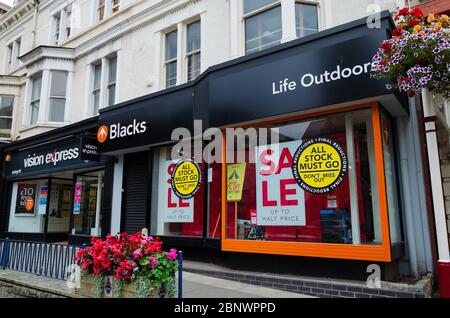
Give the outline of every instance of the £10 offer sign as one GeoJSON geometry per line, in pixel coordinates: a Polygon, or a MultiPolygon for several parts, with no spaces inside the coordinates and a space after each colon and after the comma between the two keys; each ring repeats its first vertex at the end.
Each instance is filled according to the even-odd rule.
{"type": "Polygon", "coordinates": [[[301,140],[296,141],[257,147],[255,152],[256,160],[257,225],[268,226],[303,226],[306,224],[305,219],[305,201],[304,190],[299,187],[293,177],[292,170],[292,163],[293,155],[301,143],[301,140]]]}

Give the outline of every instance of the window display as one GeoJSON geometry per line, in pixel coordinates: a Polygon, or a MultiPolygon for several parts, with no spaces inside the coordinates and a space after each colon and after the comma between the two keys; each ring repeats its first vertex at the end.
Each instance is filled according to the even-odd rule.
{"type": "MultiPolygon", "coordinates": [[[[256,147],[246,146],[247,158],[252,157],[256,160],[252,163],[227,164],[226,239],[243,240],[289,241],[362,245],[381,245],[380,209],[378,199],[378,185],[371,109],[367,109],[332,115],[260,129],[270,128],[278,131],[277,142],[262,142],[256,147]],[[294,176],[296,168],[299,175],[294,176]]],[[[391,195],[396,196],[393,190],[391,195]]]]}

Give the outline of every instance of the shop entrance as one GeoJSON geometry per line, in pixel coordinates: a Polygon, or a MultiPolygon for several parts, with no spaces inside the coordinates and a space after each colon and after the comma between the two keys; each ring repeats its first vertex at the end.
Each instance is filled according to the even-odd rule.
{"type": "Polygon", "coordinates": [[[104,170],[95,172],[82,174],[75,176],[74,195],[74,202],[73,213],[74,217],[72,230],[72,234],[76,235],[99,236],[101,235],[100,226],[101,205],[104,188],[104,170]]]}

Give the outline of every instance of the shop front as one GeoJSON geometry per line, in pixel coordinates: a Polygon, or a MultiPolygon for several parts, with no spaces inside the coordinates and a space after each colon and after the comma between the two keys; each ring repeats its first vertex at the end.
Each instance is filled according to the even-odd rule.
{"type": "Polygon", "coordinates": [[[88,242],[92,236],[98,236],[105,235],[109,230],[109,220],[105,224],[103,218],[108,219],[107,204],[108,196],[105,176],[113,164],[111,159],[104,156],[100,156],[95,136],[96,130],[96,119],[86,122],[56,130],[14,143],[3,148],[4,160],[4,184],[2,214],[3,236],[11,239],[56,242],[67,242],[75,244],[88,242]]]}
{"type": "Polygon", "coordinates": [[[370,78],[371,60],[380,43],[389,36],[392,25],[389,15],[384,13],[379,29],[368,29],[364,19],[331,29],[211,68],[193,83],[102,110],[99,119],[98,139],[100,152],[119,157],[114,176],[113,207],[121,206],[112,215],[111,232],[132,231],[145,227],[172,246],[214,249],[214,255],[274,255],[320,259],[346,260],[397,264],[408,252],[405,248],[405,220],[410,220],[404,204],[405,193],[412,191],[399,175],[399,142],[408,147],[405,137],[409,132],[397,124],[410,119],[410,106],[405,96],[400,96],[389,87],[389,83],[370,78]],[[181,156],[189,149],[195,150],[184,157],[196,161],[201,184],[192,197],[180,196],[174,187],[175,154],[181,156]],[[191,136],[185,147],[179,147],[181,136],[191,136]]]}

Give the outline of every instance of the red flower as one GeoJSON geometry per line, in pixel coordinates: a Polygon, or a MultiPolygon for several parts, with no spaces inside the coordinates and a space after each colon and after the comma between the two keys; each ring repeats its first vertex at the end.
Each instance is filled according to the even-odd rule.
{"type": "Polygon", "coordinates": [[[417,7],[413,9],[412,9],[410,13],[411,15],[417,19],[419,19],[423,18],[423,14],[422,10],[418,7],[417,7]]]}
{"type": "Polygon", "coordinates": [[[418,20],[414,19],[412,20],[410,20],[407,24],[408,27],[413,27],[420,24],[420,22],[418,20]]]}
{"type": "Polygon", "coordinates": [[[386,54],[390,53],[392,50],[392,46],[390,41],[386,40],[385,42],[384,40],[380,47],[384,52],[386,54]]]}
{"type": "Polygon", "coordinates": [[[394,31],[393,29],[392,35],[395,36],[401,36],[402,30],[402,29],[400,26],[398,29],[397,27],[394,31]]]}
{"type": "Polygon", "coordinates": [[[398,16],[403,16],[408,14],[409,12],[409,10],[406,6],[404,9],[403,7],[400,11],[399,9],[398,16]]]}

